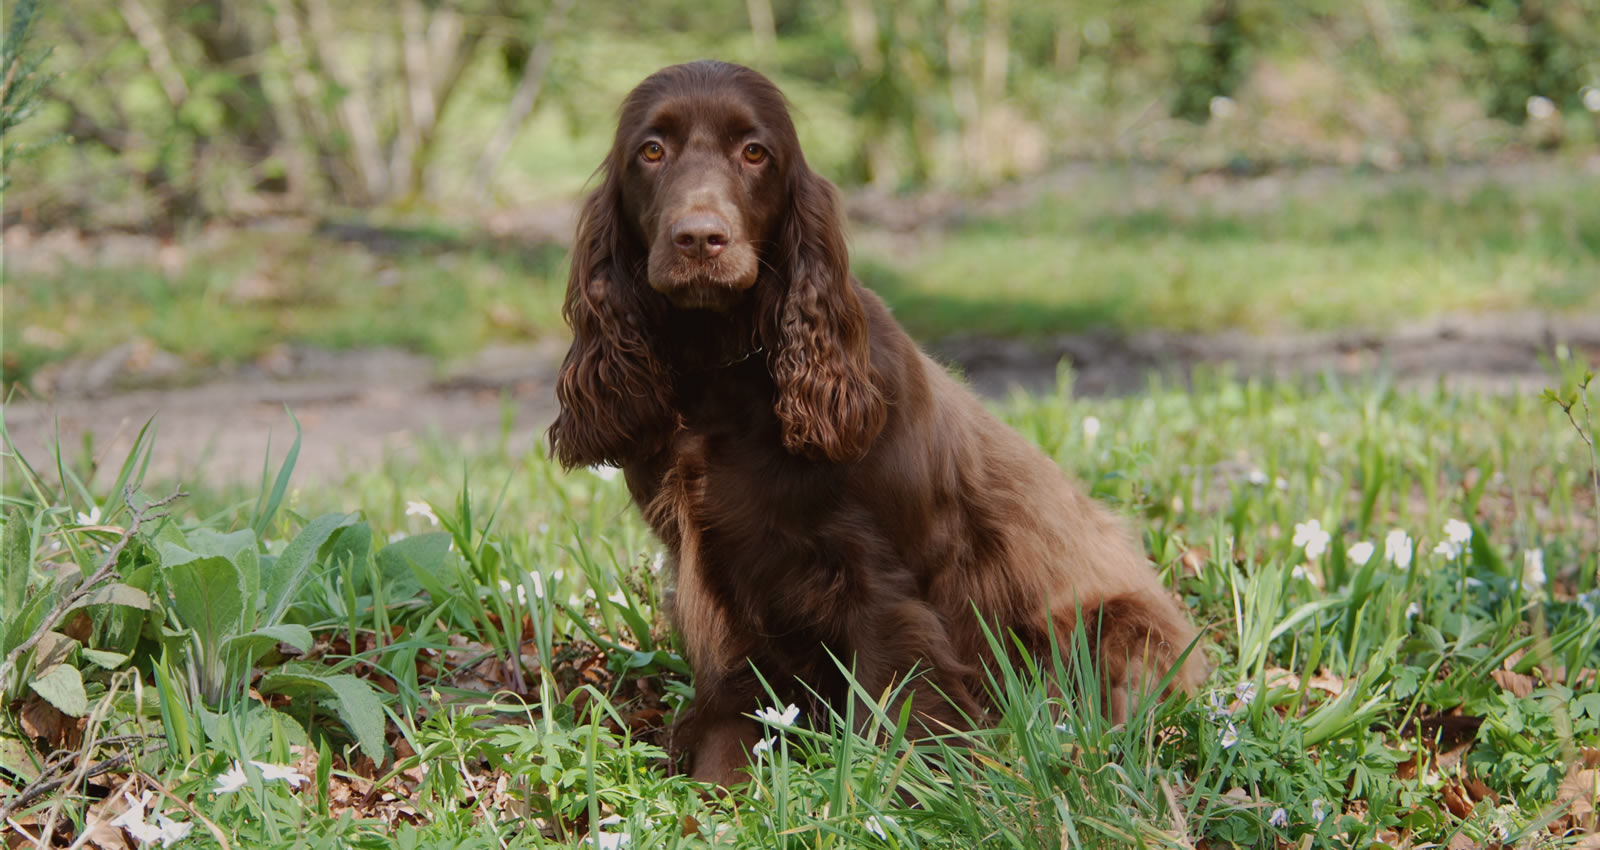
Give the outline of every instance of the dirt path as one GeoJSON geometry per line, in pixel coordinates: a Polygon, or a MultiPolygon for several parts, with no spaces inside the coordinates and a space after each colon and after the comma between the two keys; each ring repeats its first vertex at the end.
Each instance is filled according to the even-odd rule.
{"type": "MultiPolygon", "coordinates": [[[[156,416],[158,435],[151,470],[153,478],[248,483],[258,479],[270,439],[274,464],[291,442],[294,430],[285,408],[291,408],[305,430],[296,479],[300,486],[335,480],[348,470],[378,464],[389,452],[407,452],[429,433],[470,446],[495,440],[508,413],[515,418],[509,445],[520,452],[538,441],[554,410],[552,382],[565,344],[555,341],[535,346],[493,348],[442,371],[424,357],[388,350],[335,353],[295,349],[272,375],[248,370],[196,385],[87,397],[13,401],[5,406],[5,424],[20,449],[39,466],[57,432],[69,452],[79,451],[91,433],[95,455],[104,463],[120,463],[145,420],[156,416]]],[[[1497,392],[1537,391],[1551,382],[1539,359],[1564,343],[1600,361],[1600,317],[1563,318],[1529,314],[1505,317],[1451,318],[1420,324],[1386,337],[1350,333],[1283,336],[1067,335],[1041,341],[950,340],[931,348],[937,357],[961,370],[981,393],[997,398],[1015,389],[1038,390],[1054,386],[1058,361],[1073,365],[1079,395],[1125,394],[1143,389],[1151,373],[1179,382],[1196,367],[1230,365],[1240,375],[1289,379],[1326,374],[1350,377],[1385,371],[1403,386],[1429,385],[1442,379],[1451,385],[1497,392]]]]}

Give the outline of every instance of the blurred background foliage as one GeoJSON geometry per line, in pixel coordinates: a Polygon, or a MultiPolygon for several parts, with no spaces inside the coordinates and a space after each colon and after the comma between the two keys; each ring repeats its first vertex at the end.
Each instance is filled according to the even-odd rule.
{"type": "Polygon", "coordinates": [[[669,0],[647,3],[559,0],[400,0],[392,5],[310,0],[58,0],[44,5],[39,34],[59,74],[38,117],[17,132],[24,141],[64,133],[71,141],[14,166],[6,223],[164,230],[198,218],[326,209],[476,210],[569,197],[586,182],[607,142],[619,97],[662,64],[709,56],[748,63],[776,78],[796,104],[811,160],[844,185],[978,189],[1080,159],[1172,163],[1188,171],[1255,172],[1285,165],[1330,164],[1383,169],[1504,157],[1507,153],[1594,149],[1600,136],[1600,0],[1155,0],[1028,3],[1020,0],[669,0]]]}

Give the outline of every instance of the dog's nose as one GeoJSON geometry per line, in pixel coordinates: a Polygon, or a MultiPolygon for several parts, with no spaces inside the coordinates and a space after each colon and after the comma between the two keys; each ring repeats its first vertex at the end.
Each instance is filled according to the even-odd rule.
{"type": "Polygon", "coordinates": [[[677,220],[672,227],[671,238],[683,256],[693,259],[709,259],[720,254],[729,241],[729,227],[721,217],[711,213],[690,213],[677,220]]]}

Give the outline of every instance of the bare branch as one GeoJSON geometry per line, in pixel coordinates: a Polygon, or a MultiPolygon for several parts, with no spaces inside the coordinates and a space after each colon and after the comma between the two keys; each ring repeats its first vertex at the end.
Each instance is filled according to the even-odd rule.
{"type": "Polygon", "coordinates": [[[173,59],[165,37],[155,18],[140,0],[120,0],[119,6],[123,18],[129,29],[145,52],[150,69],[154,73],[174,110],[181,108],[188,96],[187,84],[173,59]]]}
{"type": "Polygon", "coordinates": [[[402,0],[398,17],[400,51],[404,76],[404,107],[397,122],[397,134],[391,156],[390,172],[394,175],[407,175],[413,172],[415,159],[421,147],[422,127],[431,127],[435,120],[433,65],[427,39],[427,15],[420,0],[402,0]]]}
{"type": "Polygon", "coordinates": [[[770,0],[746,0],[747,11],[757,50],[760,55],[770,55],[776,47],[776,29],[774,12],[770,0]]]}
{"type": "Polygon", "coordinates": [[[324,0],[304,0],[309,25],[305,33],[315,52],[320,65],[345,93],[338,106],[338,113],[354,147],[355,165],[368,199],[380,199],[388,195],[389,175],[382,154],[372,108],[365,94],[365,89],[345,65],[337,45],[332,42],[338,30],[324,0]]]}
{"type": "Polygon", "coordinates": [[[566,15],[573,4],[573,0],[555,0],[544,20],[538,40],[525,62],[517,89],[510,102],[502,121],[488,141],[478,163],[474,176],[475,192],[480,201],[487,196],[491,178],[535,106],[553,52],[554,37],[562,27],[566,15]]]}

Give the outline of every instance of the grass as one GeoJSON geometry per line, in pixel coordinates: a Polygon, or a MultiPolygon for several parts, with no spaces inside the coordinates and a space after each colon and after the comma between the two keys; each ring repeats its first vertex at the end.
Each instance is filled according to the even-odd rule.
{"type": "Polygon", "coordinates": [[[1436,175],[1346,178],[1325,185],[1314,179],[1245,185],[1209,193],[1202,187],[1179,188],[1156,174],[1112,170],[1084,178],[1074,189],[1044,197],[1021,211],[970,223],[899,256],[869,250],[863,277],[893,303],[900,319],[931,337],[957,332],[1010,336],[1093,329],[1282,332],[1349,328],[1392,329],[1405,321],[1451,313],[1491,314],[1522,310],[1579,311],[1600,308],[1600,189],[1551,175],[1517,184],[1495,181],[1457,186],[1436,175]]]}
{"type": "MultiPolygon", "coordinates": [[[[1510,177],[1463,189],[1427,176],[1349,178],[1264,192],[1268,185],[1237,186],[1209,196],[1203,188],[1160,186],[1161,208],[1144,207],[1138,189],[1159,174],[1111,169],[1013,210],[926,234],[912,250],[862,231],[858,239],[856,272],[890,301],[902,321],[923,340],[958,333],[1022,336],[1096,329],[1288,332],[1356,326],[1379,329],[1439,314],[1540,310],[1578,312],[1600,308],[1600,190],[1550,172],[1514,183],[1510,177]]],[[[26,380],[49,364],[140,338],[177,356],[195,372],[257,358],[284,343],[343,348],[390,344],[446,358],[469,354],[488,342],[538,339],[566,333],[559,311],[566,274],[563,248],[488,239],[447,226],[380,229],[360,243],[327,232],[198,234],[177,244],[184,261],[166,271],[154,262],[61,263],[56,269],[8,269],[5,367],[9,380],[26,380]]]]}
{"type": "Polygon", "coordinates": [[[22,664],[6,682],[0,744],[0,800],[56,776],[62,784],[8,814],[17,833],[69,841],[151,793],[139,817],[193,824],[188,846],[311,847],[957,847],[1570,846],[1592,823],[1600,723],[1597,561],[1589,450],[1559,407],[1533,398],[1395,392],[1380,382],[1295,387],[1201,375],[1191,392],[1158,387],[1137,398],[1078,402],[1065,392],[1011,400],[1003,415],[1095,493],[1133,517],[1162,573],[1206,626],[1216,672],[1195,698],[1169,700],[1128,726],[1108,727],[1094,707],[1048,694],[1037,670],[997,669],[998,724],[966,741],[910,747],[885,695],[869,694],[868,741],[831,728],[775,728],[752,784],[723,799],[662,768],[662,727],[693,687],[662,613],[658,552],[616,476],[602,469],[560,473],[542,454],[473,453],[440,442],[330,487],[296,489],[287,464],[254,489],[191,492],[162,519],[143,506],[170,483],[139,482],[139,458],[97,471],[80,459],[10,458],[4,547],[8,652],[27,613],[97,567],[131,524],[111,589],[61,623],[51,658],[22,664]],[[1471,539],[1456,555],[1435,553],[1452,518],[1470,523],[1471,539]],[[1384,555],[1394,529],[1414,539],[1414,560],[1403,569],[1384,555]],[[1331,535],[1322,554],[1304,548],[1312,519],[1331,535]],[[1348,552],[1361,540],[1376,545],[1365,565],[1348,552]],[[237,790],[215,791],[237,762],[237,790]],[[285,764],[307,778],[274,778],[285,764]]]}

